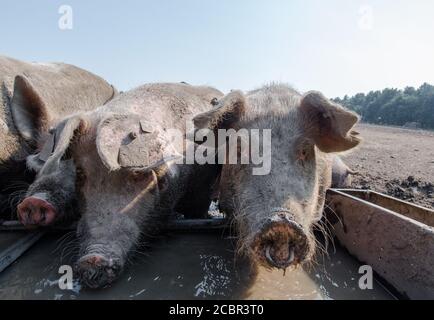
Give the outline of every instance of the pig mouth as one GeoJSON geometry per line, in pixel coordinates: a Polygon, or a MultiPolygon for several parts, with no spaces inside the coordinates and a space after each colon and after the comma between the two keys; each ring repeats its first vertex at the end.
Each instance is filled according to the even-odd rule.
{"type": "Polygon", "coordinates": [[[310,246],[308,238],[302,227],[297,223],[283,216],[279,216],[278,219],[274,218],[270,220],[255,237],[251,249],[254,256],[259,263],[267,268],[272,268],[283,269],[300,264],[306,260],[309,254],[310,246]]]}

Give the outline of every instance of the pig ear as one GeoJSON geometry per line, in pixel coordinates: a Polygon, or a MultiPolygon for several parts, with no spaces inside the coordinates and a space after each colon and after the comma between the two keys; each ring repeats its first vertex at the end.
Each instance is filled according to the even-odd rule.
{"type": "Polygon", "coordinates": [[[243,93],[239,91],[233,91],[217,102],[215,108],[207,112],[195,116],[193,120],[194,124],[197,129],[206,129],[204,128],[212,129],[216,128],[221,129],[226,129],[234,127],[239,120],[245,112],[246,101],[243,93]]]}
{"type": "Polygon", "coordinates": [[[85,133],[88,129],[88,123],[84,119],[79,116],[74,116],[63,121],[57,126],[55,131],[51,137],[46,142],[42,150],[38,156],[40,161],[45,162],[40,172],[42,174],[51,172],[57,168],[62,158],[68,149],[72,140],[77,133],[81,134],[85,133]],[[50,148],[54,148],[50,156],[50,148]]]}
{"type": "Polygon", "coordinates": [[[361,139],[356,136],[358,132],[352,131],[353,126],[358,122],[359,118],[356,114],[345,109],[341,106],[329,100],[319,92],[308,92],[302,99],[300,110],[304,129],[308,137],[312,138],[315,143],[320,150],[327,153],[334,152],[340,152],[348,150],[355,147],[360,143],[361,139]]]}
{"type": "Polygon", "coordinates": [[[31,83],[25,76],[19,75],[15,77],[14,86],[14,90],[11,105],[12,116],[14,123],[20,134],[26,141],[34,143],[40,132],[43,132],[48,130],[49,117],[47,108],[43,100],[31,83]]]}
{"type": "Polygon", "coordinates": [[[122,168],[149,169],[157,167],[171,160],[173,160],[182,156],[173,149],[168,141],[164,139],[164,134],[154,127],[149,121],[141,119],[138,115],[131,115],[112,115],[103,120],[98,127],[97,137],[96,142],[98,153],[104,165],[111,171],[118,170],[122,168]]]}

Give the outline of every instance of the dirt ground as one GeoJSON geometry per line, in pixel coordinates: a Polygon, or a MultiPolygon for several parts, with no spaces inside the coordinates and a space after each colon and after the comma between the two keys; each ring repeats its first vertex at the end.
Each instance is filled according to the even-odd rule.
{"type": "Polygon", "coordinates": [[[359,189],[368,189],[377,191],[429,208],[434,208],[434,132],[372,125],[360,124],[356,129],[364,140],[359,148],[342,157],[349,167],[360,174],[353,177],[353,187],[359,189]]]}

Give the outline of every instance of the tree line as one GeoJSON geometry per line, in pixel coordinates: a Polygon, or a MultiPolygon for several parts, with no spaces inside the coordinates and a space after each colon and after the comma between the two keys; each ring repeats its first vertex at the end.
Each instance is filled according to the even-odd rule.
{"type": "Polygon", "coordinates": [[[381,91],[372,91],[367,94],[359,93],[351,97],[347,96],[340,98],[333,99],[333,100],[358,113],[362,118],[362,122],[385,125],[390,125],[410,127],[415,127],[427,129],[434,129],[434,86],[426,83],[417,89],[413,87],[407,87],[402,90],[391,88],[387,88],[381,91]]]}

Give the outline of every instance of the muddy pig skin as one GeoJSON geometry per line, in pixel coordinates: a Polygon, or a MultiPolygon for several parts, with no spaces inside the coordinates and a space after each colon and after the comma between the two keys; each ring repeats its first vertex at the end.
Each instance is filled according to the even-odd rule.
{"type": "MultiPolygon", "coordinates": [[[[49,135],[50,128],[57,125],[59,121],[69,115],[79,112],[92,110],[110,100],[117,91],[103,79],[89,72],[71,65],[60,63],[29,63],[20,61],[0,55],[0,139],[1,143],[0,154],[0,219],[14,219],[16,206],[26,191],[28,184],[32,182],[35,176],[34,168],[27,168],[26,157],[30,154],[41,149],[49,135]]],[[[44,198],[41,193],[34,201],[44,203],[44,198]]],[[[42,159],[35,159],[35,165],[41,165],[42,159]]],[[[21,218],[26,220],[26,216],[21,218]]]]}
{"type": "MultiPolygon", "coordinates": [[[[80,247],[75,269],[84,285],[91,288],[105,287],[116,280],[139,241],[158,230],[175,211],[186,208],[199,215],[205,215],[209,206],[211,190],[208,180],[215,180],[219,171],[212,165],[199,165],[177,164],[176,160],[184,158],[184,140],[172,142],[169,131],[174,129],[186,134],[186,121],[191,121],[193,116],[212,108],[211,102],[223,95],[213,88],[178,84],[149,84],[119,95],[107,104],[92,112],[78,114],[63,120],[54,130],[57,140],[53,152],[39,171],[37,180],[30,188],[36,194],[46,183],[60,185],[62,206],[71,205],[71,200],[65,195],[76,194],[77,213],[81,215],[77,231],[80,247]]],[[[53,204],[42,208],[51,224],[57,217],[62,215],[53,204]]]]}
{"type": "Polygon", "coordinates": [[[332,159],[335,154],[354,148],[359,144],[360,140],[352,129],[358,120],[358,116],[327,99],[320,92],[312,92],[302,95],[285,85],[271,85],[244,94],[238,91],[233,91],[219,101],[215,109],[196,116],[194,120],[196,128],[223,129],[271,129],[271,165],[269,175],[252,175],[253,164],[223,164],[221,173],[219,191],[220,209],[233,218],[237,227],[239,253],[247,255],[254,262],[266,267],[284,269],[310,260],[315,248],[312,228],[321,218],[326,190],[331,184],[332,159]]]}

